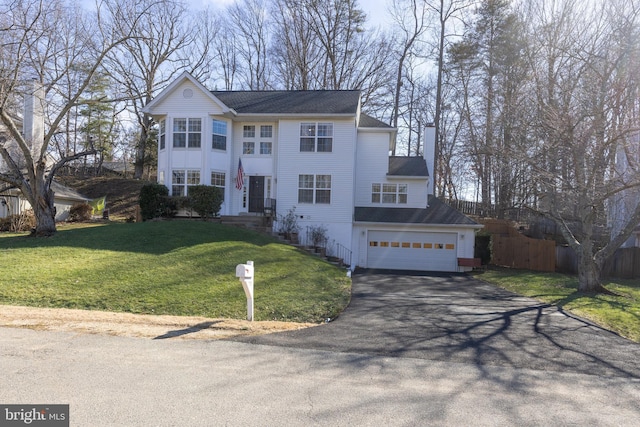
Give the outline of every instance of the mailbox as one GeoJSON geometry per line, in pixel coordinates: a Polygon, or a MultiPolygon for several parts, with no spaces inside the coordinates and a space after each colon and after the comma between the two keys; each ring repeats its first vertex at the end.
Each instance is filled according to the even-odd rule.
{"type": "Polygon", "coordinates": [[[254,274],[254,269],[253,265],[247,264],[238,264],[236,267],[236,277],[243,279],[252,279],[254,274]]]}
{"type": "Polygon", "coordinates": [[[244,289],[247,300],[247,318],[250,322],[253,320],[254,302],[253,303],[254,283],[254,270],[253,261],[247,261],[247,264],[238,264],[236,267],[236,277],[238,277],[244,289]]]}

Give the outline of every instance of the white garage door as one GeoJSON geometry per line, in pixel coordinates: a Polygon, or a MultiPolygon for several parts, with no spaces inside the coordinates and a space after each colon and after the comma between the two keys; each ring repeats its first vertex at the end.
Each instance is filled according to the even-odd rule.
{"type": "Polygon", "coordinates": [[[457,271],[457,233],[407,232],[383,231],[369,231],[368,236],[367,264],[369,268],[434,271],[457,271]]]}

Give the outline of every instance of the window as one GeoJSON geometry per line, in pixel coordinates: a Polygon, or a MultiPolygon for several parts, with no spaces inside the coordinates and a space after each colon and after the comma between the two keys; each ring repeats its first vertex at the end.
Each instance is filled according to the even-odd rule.
{"type": "Polygon", "coordinates": [[[298,203],[330,204],[331,196],[331,175],[299,175],[298,203]]]}
{"type": "Polygon", "coordinates": [[[300,123],[300,152],[332,152],[333,132],[333,123],[300,123]]]}
{"type": "Polygon", "coordinates": [[[374,203],[403,204],[407,204],[407,184],[388,184],[372,183],[372,191],[371,202],[374,203]]]}
{"type": "Polygon", "coordinates": [[[222,196],[222,200],[224,200],[224,195],[226,180],[225,173],[223,172],[211,172],[211,185],[215,187],[219,188],[222,196]]]}
{"type": "Polygon", "coordinates": [[[313,203],[314,179],[314,175],[299,175],[299,186],[298,203],[313,203]]]}
{"type": "Polygon", "coordinates": [[[242,152],[245,155],[264,155],[268,156],[272,155],[273,145],[273,125],[243,125],[243,139],[244,137],[242,152]]]}
{"type": "Polygon", "coordinates": [[[166,120],[162,119],[164,120],[160,120],[159,125],[159,146],[161,150],[165,149],[166,143],[166,120]]]}
{"type": "Polygon", "coordinates": [[[197,118],[175,118],[173,121],[173,147],[178,148],[183,148],[187,147],[192,148],[201,148],[201,119],[197,118]]]}
{"type": "Polygon", "coordinates": [[[184,196],[188,194],[188,187],[191,186],[200,184],[200,170],[173,170],[172,173],[172,185],[171,192],[172,196],[184,196]]]}
{"type": "Polygon", "coordinates": [[[271,155],[272,153],[272,142],[260,142],[260,154],[265,155],[271,155]]]}
{"type": "Polygon", "coordinates": [[[186,147],[186,125],[187,119],[173,119],[173,147],[182,148],[186,147]]]}
{"type": "Polygon", "coordinates": [[[260,128],[260,137],[263,138],[272,138],[273,131],[273,127],[270,125],[261,125],[260,128]]]}
{"type": "Polygon", "coordinates": [[[212,149],[226,150],[227,132],[227,123],[223,121],[213,120],[212,133],[212,149]]]}
{"type": "Polygon", "coordinates": [[[244,126],[243,127],[243,137],[248,138],[255,138],[255,126],[253,125],[246,125],[244,126]]]}
{"type": "Polygon", "coordinates": [[[255,142],[243,142],[243,154],[248,155],[250,155],[255,154],[255,142]]]}
{"type": "Polygon", "coordinates": [[[189,131],[188,136],[188,147],[193,148],[201,148],[201,131],[202,127],[201,123],[201,119],[188,119],[188,127],[189,131]]]}
{"type": "Polygon", "coordinates": [[[333,123],[319,123],[318,126],[317,151],[320,152],[332,152],[333,130],[333,123]]]}

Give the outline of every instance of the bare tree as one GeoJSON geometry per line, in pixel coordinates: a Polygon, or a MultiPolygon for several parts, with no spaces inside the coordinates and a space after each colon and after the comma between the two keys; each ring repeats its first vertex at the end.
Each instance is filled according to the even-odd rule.
{"type": "Polygon", "coordinates": [[[154,121],[140,110],[151,101],[155,90],[168,84],[174,78],[175,73],[188,67],[189,63],[178,55],[183,48],[189,44],[191,40],[185,28],[187,15],[185,6],[180,1],[166,0],[162,1],[152,0],[119,0],[108,3],[119,9],[118,19],[123,20],[120,29],[123,41],[116,50],[111,51],[109,57],[109,67],[116,81],[121,82],[123,95],[130,100],[132,110],[138,122],[140,133],[136,148],[136,153],[134,178],[139,179],[143,176],[150,130],[154,121]],[[139,14],[139,9],[145,12],[139,19],[133,20],[139,14]]]}
{"type": "MultiPolygon", "coordinates": [[[[56,231],[54,200],[51,184],[57,171],[67,163],[95,152],[92,146],[54,160],[46,155],[55,135],[71,110],[77,105],[96,72],[110,52],[132,36],[130,31],[120,31],[121,20],[117,19],[120,10],[116,5],[106,10],[100,7],[94,21],[74,18],[81,11],[70,9],[64,1],[13,0],[0,3],[2,22],[0,26],[0,38],[3,48],[0,54],[0,119],[5,129],[0,135],[0,155],[3,161],[0,172],[0,181],[19,190],[33,208],[36,220],[35,235],[48,236],[56,231]],[[23,135],[19,128],[19,123],[11,109],[15,107],[15,100],[26,97],[33,99],[34,108],[44,110],[45,101],[49,113],[48,128],[33,126],[32,131],[23,135]],[[76,62],[87,65],[75,89],[61,89],[69,70],[69,64],[76,62]],[[82,49],[68,49],[77,43],[82,44],[82,49]],[[35,78],[35,84],[25,84],[25,80],[35,78]]],[[[139,18],[139,14],[129,16],[128,28],[134,28],[139,18]]]]}
{"type": "MultiPolygon", "coordinates": [[[[393,24],[394,43],[393,56],[395,60],[394,64],[396,68],[395,76],[394,99],[391,115],[391,125],[397,129],[401,110],[402,87],[407,71],[411,66],[407,67],[405,63],[408,59],[420,52],[420,47],[416,47],[418,44],[424,46],[422,36],[428,31],[428,14],[424,0],[392,0],[389,10],[393,24]]],[[[392,148],[392,155],[396,155],[396,149],[397,141],[394,141],[392,148]]],[[[409,140],[408,145],[408,151],[412,148],[409,140]]]]}
{"type": "Polygon", "coordinates": [[[235,46],[244,64],[244,86],[251,90],[263,90],[269,87],[270,73],[269,62],[267,56],[267,52],[270,36],[270,26],[266,3],[262,0],[238,0],[226,10],[232,24],[225,29],[233,31],[235,38],[235,46]]]}
{"type": "Polygon", "coordinates": [[[639,79],[636,71],[640,66],[640,9],[635,1],[614,1],[598,3],[596,7],[572,0],[554,3],[555,9],[547,2],[540,0],[531,5],[528,22],[533,23],[529,33],[537,48],[530,55],[536,81],[535,101],[537,105],[536,124],[539,139],[536,156],[528,160],[536,174],[541,201],[537,209],[557,224],[563,236],[578,256],[579,292],[605,292],[601,285],[601,274],[604,263],[627,238],[640,221],[640,203],[631,206],[624,221],[612,235],[596,232],[604,222],[605,207],[616,197],[640,188],[640,170],[637,163],[629,162],[624,175],[616,163],[616,153],[638,151],[633,144],[640,129],[638,110],[639,79]]]}

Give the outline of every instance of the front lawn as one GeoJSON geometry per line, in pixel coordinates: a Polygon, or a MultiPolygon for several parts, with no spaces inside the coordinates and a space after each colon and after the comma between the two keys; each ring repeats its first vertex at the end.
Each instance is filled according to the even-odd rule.
{"type": "Polygon", "coordinates": [[[255,319],[306,322],[319,322],[336,316],[347,306],[350,296],[350,281],[343,270],[269,237],[247,230],[199,221],[165,221],[132,224],[114,223],[103,225],[64,226],[51,238],[31,238],[24,235],[0,233],[0,304],[113,311],[152,314],[161,314],[246,319],[246,300],[241,283],[235,276],[235,265],[251,260],[255,262],[255,319]]]}
{"type": "Polygon", "coordinates": [[[490,283],[519,294],[535,298],[544,302],[556,305],[581,317],[588,319],[629,339],[640,342],[640,280],[634,280],[612,279],[604,283],[605,287],[618,295],[585,295],[577,292],[578,284],[577,277],[555,273],[544,273],[521,270],[501,269],[492,269],[476,276],[490,283]]]}

